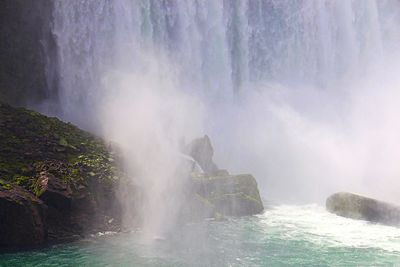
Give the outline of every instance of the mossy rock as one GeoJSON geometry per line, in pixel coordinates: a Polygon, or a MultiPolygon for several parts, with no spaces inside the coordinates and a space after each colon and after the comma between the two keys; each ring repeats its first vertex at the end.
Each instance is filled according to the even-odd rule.
{"type": "Polygon", "coordinates": [[[4,180],[0,179],[0,187],[4,190],[10,190],[12,186],[9,182],[5,182],[4,180]]]}
{"type": "Polygon", "coordinates": [[[14,184],[20,185],[31,191],[41,171],[47,171],[69,184],[73,190],[82,185],[87,186],[93,178],[104,183],[113,183],[120,173],[113,154],[108,146],[102,139],[80,129],[71,124],[63,122],[56,118],[51,118],[23,108],[14,108],[5,104],[0,104],[0,177],[5,180],[14,184]]]}
{"type": "MultiPolygon", "coordinates": [[[[16,108],[0,103],[0,190],[3,196],[0,208],[0,213],[4,214],[14,209],[16,214],[20,211],[22,216],[33,218],[41,223],[39,228],[31,227],[33,236],[37,234],[41,236],[41,242],[68,240],[72,236],[89,234],[98,231],[110,231],[109,218],[114,218],[113,230],[118,229],[121,217],[120,210],[120,204],[115,192],[121,179],[124,175],[120,170],[118,154],[107,143],[100,138],[75,126],[24,108],[16,108]],[[43,175],[51,178],[43,194],[43,175]],[[24,200],[31,199],[36,200],[34,207],[24,200]],[[25,203],[22,210],[18,202],[25,203]]],[[[0,246],[4,246],[16,244],[23,246],[23,241],[13,242],[12,237],[5,239],[0,234],[0,246]]],[[[13,228],[12,220],[8,220],[2,226],[4,232],[19,232],[13,228]]],[[[35,243],[27,241],[26,245],[35,243]]]]}

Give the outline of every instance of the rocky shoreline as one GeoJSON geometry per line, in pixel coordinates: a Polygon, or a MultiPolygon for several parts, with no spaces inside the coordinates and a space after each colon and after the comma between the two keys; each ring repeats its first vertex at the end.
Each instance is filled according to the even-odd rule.
{"type": "MultiPolygon", "coordinates": [[[[132,187],[128,176],[122,170],[120,154],[115,145],[110,144],[99,138],[72,125],[24,108],[14,108],[6,104],[0,104],[0,249],[34,247],[75,240],[98,232],[111,231],[119,232],[123,227],[123,206],[119,194],[120,184],[134,195],[140,189],[132,187]]],[[[250,175],[230,175],[226,170],[219,170],[212,160],[213,151],[209,137],[195,139],[187,149],[187,155],[196,159],[205,171],[194,171],[190,173],[187,188],[187,201],[182,210],[181,215],[184,220],[197,220],[205,218],[221,219],[225,216],[239,216],[256,214],[263,211],[263,206],[254,177],[250,175]]],[[[137,197],[133,196],[131,201],[140,201],[137,197]]]]}

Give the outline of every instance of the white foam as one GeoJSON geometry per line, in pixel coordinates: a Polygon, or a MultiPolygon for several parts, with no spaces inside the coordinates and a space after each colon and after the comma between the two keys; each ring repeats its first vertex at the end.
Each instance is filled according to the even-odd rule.
{"type": "Polygon", "coordinates": [[[276,231],[285,238],[290,240],[299,239],[306,240],[324,246],[329,246],[364,247],[381,249],[393,252],[400,252],[400,228],[374,224],[364,221],[350,219],[337,216],[326,211],[323,207],[313,204],[314,205],[294,206],[288,206],[284,205],[275,207],[274,209],[268,210],[263,214],[259,216],[266,232],[276,231]]]}

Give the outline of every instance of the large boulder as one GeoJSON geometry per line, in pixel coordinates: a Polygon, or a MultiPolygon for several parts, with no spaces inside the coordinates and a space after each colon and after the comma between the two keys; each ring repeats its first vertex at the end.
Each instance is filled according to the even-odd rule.
{"type": "Polygon", "coordinates": [[[215,217],[220,215],[225,216],[239,216],[252,215],[261,213],[264,209],[260,196],[255,178],[249,174],[242,174],[240,175],[225,175],[217,176],[197,175],[192,178],[194,195],[197,201],[202,202],[203,209],[196,210],[208,217],[215,217]]]}
{"type": "Polygon", "coordinates": [[[400,225],[400,207],[395,205],[374,199],[351,193],[345,192],[341,192],[331,195],[326,201],[326,206],[327,210],[337,215],[353,219],[364,220],[376,223],[380,223],[388,225],[400,225]]]}
{"type": "Polygon", "coordinates": [[[8,183],[3,180],[0,180],[0,246],[15,247],[22,247],[40,245],[46,241],[47,236],[46,213],[47,207],[43,202],[30,192],[19,186],[8,183]]]}
{"type": "Polygon", "coordinates": [[[213,160],[214,150],[209,137],[206,134],[204,137],[195,139],[187,145],[184,151],[192,160],[192,166],[198,165],[202,168],[199,172],[196,167],[191,168],[190,181],[188,186],[190,189],[184,209],[184,213],[188,214],[192,218],[211,218],[209,217],[220,218],[226,216],[240,216],[251,215],[261,213],[264,209],[260,196],[255,178],[251,174],[232,175],[226,170],[219,169],[213,160]]]}

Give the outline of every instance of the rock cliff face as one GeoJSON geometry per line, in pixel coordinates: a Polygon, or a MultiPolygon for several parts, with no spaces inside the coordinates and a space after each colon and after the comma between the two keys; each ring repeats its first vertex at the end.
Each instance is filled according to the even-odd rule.
{"type": "Polygon", "coordinates": [[[53,98],[57,96],[57,79],[55,70],[57,66],[56,47],[55,38],[52,34],[50,29],[51,25],[54,0],[37,0],[33,1],[15,0],[1,0],[0,5],[0,99],[11,104],[18,105],[33,105],[50,97],[50,91],[53,98]]]}
{"type": "Polygon", "coordinates": [[[393,225],[400,226],[400,207],[374,199],[350,193],[344,192],[332,194],[326,201],[326,206],[327,210],[337,215],[353,219],[364,220],[376,223],[380,223],[388,225],[393,225]]]}

